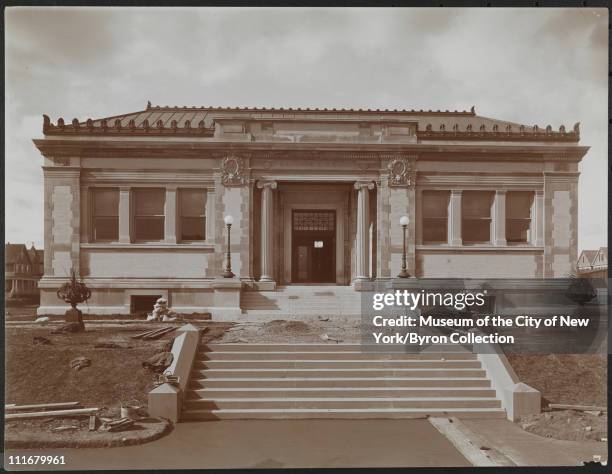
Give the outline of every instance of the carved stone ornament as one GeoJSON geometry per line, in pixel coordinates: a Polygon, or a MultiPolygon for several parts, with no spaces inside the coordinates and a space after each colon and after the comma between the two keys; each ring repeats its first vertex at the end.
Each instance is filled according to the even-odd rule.
{"type": "Polygon", "coordinates": [[[416,171],[408,159],[404,158],[395,158],[390,161],[388,165],[389,175],[389,186],[407,186],[412,187],[415,185],[416,177],[416,171]]]}
{"type": "Polygon", "coordinates": [[[244,159],[234,155],[230,155],[223,158],[221,165],[221,177],[223,185],[228,186],[242,186],[246,184],[247,180],[245,173],[244,159]]]}

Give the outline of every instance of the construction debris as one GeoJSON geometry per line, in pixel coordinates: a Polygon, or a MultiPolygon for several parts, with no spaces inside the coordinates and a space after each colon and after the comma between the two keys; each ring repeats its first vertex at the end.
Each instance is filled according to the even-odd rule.
{"type": "Polygon", "coordinates": [[[138,339],[149,340],[156,339],[164,335],[177,329],[177,327],[174,326],[170,327],[164,327],[151,330],[145,332],[131,337],[133,339],[138,339]]]}
{"type": "Polygon", "coordinates": [[[167,334],[177,329],[177,327],[167,327],[169,328],[164,328],[161,330],[153,334],[147,335],[142,338],[144,340],[149,340],[158,339],[167,334]]]}
{"type": "Polygon", "coordinates": [[[38,404],[18,405],[13,404],[9,405],[5,405],[5,410],[9,411],[12,410],[40,409],[41,410],[49,409],[70,408],[78,407],[81,404],[78,402],[63,402],[59,403],[38,404]]]}
{"type": "Polygon", "coordinates": [[[558,404],[550,404],[547,406],[551,409],[560,410],[565,410],[588,411],[596,411],[607,412],[607,407],[589,406],[580,405],[558,404]]]}
{"type": "Polygon", "coordinates": [[[43,323],[51,321],[49,317],[39,317],[33,322],[38,323],[43,323]]]}
{"type": "Polygon", "coordinates": [[[33,339],[33,344],[36,345],[51,345],[52,343],[52,341],[47,338],[40,336],[35,336],[33,339]]]}
{"type": "Polygon", "coordinates": [[[83,368],[91,366],[91,360],[85,357],[81,356],[74,359],[70,362],[70,367],[78,371],[82,369],[83,368]]]}
{"type": "Polygon", "coordinates": [[[125,347],[115,343],[109,342],[111,343],[101,342],[103,343],[98,343],[94,345],[94,348],[99,348],[118,349],[127,349],[131,347],[125,347]]]}
{"type": "Polygon", "coordinates": [[[122,418],[115,421],[108,422],[104,422],[97,431],[104,431],[113,432],[125,430],[125,429],[134,425],[134,420],[127,418],[122,418]]]}
{"type": "Polygon", "coordinates": [[[157,373],[162,373],[165,369],[171,365],[174,357],[171,352],[162,352],[154,355],[142,363],[143,368],[151,371],[157,373]]]}
{"type": "Polygon", "coordinates": [[[147,321],[175,321],[179,318],[175,312],[168,308],[168,302],[166,298],[160,297],[156,302],[152,313],[148,314],[147,321]]]}
{"type": "Polygon", "coordinates": [[[95,414],[91,414],[89,418],[89,423],[88,427],[89,431],[96,431],[97,423],[97,417],[95,414]]]}
{"type": "Polygon", "coordinates": [[[61,426],[60,426],[52,428],[52,431],[59,431],[74,430],[79,429],[79,426],[73,425],[63,425],[61,426]]]}
{"type": "Polygon", "coordinates": [[[337,338],[329,336],[328,334],[324,334],[320,336],[322,340],[329,341],[333,341],[337,343],[343,342],[342,341],[342,339],[337,338]]]}
{"type": "Polygon", "coordinates": [[[65,324],[52,331],[51,330],[51,334],[58,334],[71,333],[82,332],[83,328],[82,323],[74,322],[69,322],[65,324]]]}
{"type": "Polygon", "coordinates": [[[26,413],[11,413],[5,414],[5,420],[22,419],[42,418],[47,417],[61,417],[66,416],[70,417],[83,416],[87,416],[98,411],[98,408],[82,408],[78,409],[65,410],[53,411],[32,412],[26,413]]]}

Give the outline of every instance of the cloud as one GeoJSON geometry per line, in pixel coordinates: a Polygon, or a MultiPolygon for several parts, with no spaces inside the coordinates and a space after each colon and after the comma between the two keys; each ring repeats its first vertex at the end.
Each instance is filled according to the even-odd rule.
{"type": "Polygon", "coordinates": [[[607,58],[608,14],[606,9],[413,9],[384,8],[350,9],[210,8],[46,8],[14,7],[6,9],[6,182],[7,237],[12,241],[42,239],[42,198],[31,199],[42,194],[41,157],[30,140],[41,133],[42,113],[68,120],[102,117],[144,109],[147,100],[163,105],[193,105],[466,109],[475,104],[479,114],[523,123],[571,127],[575,121],[582,121],[582,142],[593,147],[581,165],[579,247],[605,244],[607,207],[607,58]]]}

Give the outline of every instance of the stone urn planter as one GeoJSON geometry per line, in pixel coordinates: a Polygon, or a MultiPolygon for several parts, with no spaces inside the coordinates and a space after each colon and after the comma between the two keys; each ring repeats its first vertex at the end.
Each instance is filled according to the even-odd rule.
{"type": "Polygon", "coordinates": [[[74,270],[71,270],[71,280],[60,287],[57,292],[58,298],[71,305],[71,309],[67,310],[65,314],[65,322],[71,324],[80,331],[84,331],[84,325],[81,311],[77,309],[77,304],[87,301],[91,296],[91,292],[84,283],[77,280],[74,270]]]}

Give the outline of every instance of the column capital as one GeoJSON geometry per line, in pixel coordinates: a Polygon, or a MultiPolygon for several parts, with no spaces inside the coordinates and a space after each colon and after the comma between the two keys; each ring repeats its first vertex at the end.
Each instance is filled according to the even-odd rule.
{"type": "Polygon", "coordinates": [[[498,195],[505,195],[507,194],[507,190],[503,189],[504,190],[497,190],[494,192],[498,195]]]}
{"type": "Polygon", "coordinates": [[[277,187],[277,182],[275,181],[259,180],[257,183],[257,188],[261,189],[265,188],[276,189],[277,187]]]}
{"type": "Polygon", "coordinates": [[[533,192],[536,194],[534,195],[539,197],[544,195],[544,190],[542,189],[538,189],[533,192]]]}
{"type": "Polygon", "coordinates": [[[461,196],[463,191],[464,190],[458,189],[451,189],[450,192],[451,196],[461,196]]]}
{"type": "Polygon", "coordinates": [[[354,183],[354,189],[359,190],[365,189],[369,190],[373,190],[374,188],[374,183],[371,181],[358,181],[354,183]]]}

